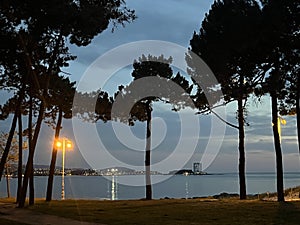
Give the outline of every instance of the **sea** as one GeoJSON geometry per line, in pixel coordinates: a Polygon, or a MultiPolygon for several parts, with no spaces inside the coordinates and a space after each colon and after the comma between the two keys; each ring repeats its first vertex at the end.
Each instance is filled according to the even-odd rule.
{"type": "MultiPolygon", "coordinates": [[[[152,180],[155,184],[152,185],[153,199],[168,198],[189,198],[211,196],[226,192],[234,194],[239,192],[239,183],[238,174],[234,173],[226,173],[224,174],[196,175],[183,176],[185,175],[153,175],[152,180]]],[[[141,199],[145,197],[145,186],[125,185],[126,181],[131,180],[131,181],[144,179],[144,175],[125,175],[123,176],[65,176],[65,195],[66,199],[83,199],[106,200],[118,200],[141,199]]],[[[271,193],[276,191],[276,173],[249,173],[246,175],[247,181],[247,194],[258,194],[267,192],[271,193]]],[[[47,180],[47,176],[35,176],[35,198],[45,198],[47,180]]],[[[292,188],[296,186],[300,186],[300,173],[284,173],[284,189],[292,188]]],[[[54,180],[53,199],[61,199],[61,176],[55,176],[54,180]]],[[[4,177],[0,183],[0,198],[7,197],[6,180],[4,177]]],[[[11,196],[15,196],[17,187],[17,179],[12,177],[9,181],[11,196]]]]}

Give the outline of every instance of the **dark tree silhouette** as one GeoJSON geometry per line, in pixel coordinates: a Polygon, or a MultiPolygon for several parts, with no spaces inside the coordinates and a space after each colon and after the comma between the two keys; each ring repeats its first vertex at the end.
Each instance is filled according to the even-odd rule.
{"type": "MultiPolygon", "coordinates": [[[[25,101],[21,104],[19,104],[19,97],[18,95],[14,95],[13,97],[8,100],[7,101],[1,108],[1,119],[7,119],[9,115],[9,114],[13,113],[15,114],[13,118],[13,125],[15,122],[18,123],[18,149],[19,147],[18,156],[18,178],[17,195],[16,202],[18,202],[20,195],[22,183],[22,169],[23,161],[22,163],[23,151],[24,148],[23,143],[23,136],[25,136],[25,134],[23,130],[22,121],[22,115],[26,115],[27,114],[26,107],[27,103],[25,101]],[[17,115],[17,121],[15,121],[15,115],[17,115]]],[[[9,148],[10,149],[11,148],[7,146],[11,146],[11,142],[6,141],[6,143],[5,148],[9,148]]],[[[10,132],[12,132],[12,130],[16,127],[11,127],[10,132]]],[[[3,159],[5,158],[4,156],[3,159]]]]}
{"type": "Polygon", "coordinates": [[[149,56],[142,55],[139,59],[134,61],[132,76],[135,80],[127,86],[120,86],[118,91],[115,96],[114,105],[112,112],[112,120],[116,120],[133,125],[136,120],[142,121],[146,121],[145,170],[146,192],[146,199],[148,200],[152,199],[151,170],[151,125],[152,119],[153,103],[159,101],[173,105],[173,110],[179,110],[184,107],[188,101],[192,88],[187,80],[178,73],[174,76],[171,66],[172,58],[166,58],[162,55],[158,56],[159,57],[148,55],[149,56]]]}
{"type": "Polygon", "coordinates": [[[286,86],[283,91],[285,92],[283,98],[284,99],[279,99],[279,109],[281,115],[292,115],[296,114],[297,118],[298,148],[300,154],[300,106],[299,102],[300,96],[300,89],[299,68],[300,68],[299,61],[300,54],[299,45],[300,13],[299,9],[300,5],[299,1],[292,0],[290,1],[264,1],[265,5],[266,23],[271,24],[270,29],[275,29],[270,31],[269,35],[273,36],[271,40],[277,40],[277,48],[280,44],[281,60],[281,73],[285,74],[286,80],[286,86]],[[277,18],[282,17],[282,20],[277,18]]]}
{"type": "Polygon", "coordinates": [[[19,111],[18,118],[18,140],[19,144],[18,158],[18,173],[17,173],[18,178],[17,195],[16,202],[18,202],[20,198],[21,194],[22,186],[22,179],[23,155],[23,134],[22,115],[19,111]]]}
{"type": "MultiPolygon", "coordinates": [[[[18,147],[19,149],[17,137],[17,132],[15,132],[10,150],[10,152],[5,165],[5,173],[6,181],[7,197],[10,198],[10,187],[9,176],[11,173],[11,168],[12,164],[15,164],[18,159],[18,147]]],[[[4,148],[6,144],[6,140],[8,136],[8,134],[3,132],[0,132],[0,155],[2,155],[4,148]]]]}
{"type": "MultiPolygon", "coordinates": [[[[13,85],[22,80],[20,87],[27,81],[27,86],[29,90],[35,90],[35,93],[39,93],[39,103],[38,116],[36,120],[36,125],[33,136],[29,141],[29,155],[24,177],[23,181],[22,194],[19,203],[19,207],[24,207],[28,183],[30,177],[30,184],[33,184],[33,159],[41,125],[44,117],[44,113],[47,106],[48,89],[52,74],[60,73],[60,68],[64,66],[68,66],[68,61],[74,59],[68,52],[66,45],[67,41],[73,44],[80,46],[89,44],[94,37],[106,29],[111,21],[115,26],[118,24],[124,24],[135,19],[134,11],[130,10],[125,6],[125,2],[113,0],[107,1],[89,1],[85,0],[73,1],[64,0],[64,1],[27,1],[5,1],[0,2],[1,28],[1,36],[7,40],[9,44],[1,49],[1,53],[7,53],[5,58],[1,61],[1,65],[7,66],[3,71],[6,79],[13,69],[17,71],[16,75],[9,77],[13,85]],[[45,74],[45,78],[43,81],[37,77],[45,74]]],[[[0,175],[3,171],[3,163],[8,154],[6,148],[1,161],[0,168],[0,175]]],[[[33,185],[31,185],[30,200],[30,204],[34,204],[33,191],[33,185]]],[[[24,95],[24,91],[19,94],[21,102],[24,95]]],[[[15,120],[14,118],[11,131],[15,129],[15,120]]],[[[5,81],[7,86],[12,86],[9,82],[5,81]]],[[[8,143],[12,141],[8,138],[8,143]]]]}
{"type": "MultiPolygon", "coordinates": [[[[149,55],[148,57],[142,55],[138,60],[133,63],[133,69],[132,76],[135,80],[146,77],[154,77],[152,76],[159,77],[169,79],[172,77],[173,73],[170,65],[172,62],[172,58],[166,59],[162,56],[157,57],[149,55]]],[[[152,197],[151,172],[151,131],[152,109],[152,102],[160,100],[155,96],[150,96],[142,100],[145,106],[146,110],[146,145],[145,160],[146,178],[145,176],[146,182],[146,199],[151,201],[152,197]]],[[[146,88],[156,88],[154,87],[143,87],[146,88]]]]}
{"type": "MultiPolygon", "coordinates": [[[[55,136],[54,134],[55,140],[59,138],[60,131],[62,127],[62,119],[67,117],[67,119],[72,117],[72,104],[74,96],[75,90],[75,82],[70,82],[68,78],[65,78],[59,75],[56,79],[52,79],[49,86],[49,93],[48,106],[45,113],[45,117],[51,120],[46,122],[54,127],[55,131],[55,136]],[[56,120],[56,126],[54,124],[56,120]]],[[[51,201],[52,197],[53,181],[55,169],[57,154],[57,148],[55,147],[55,143],[53,143],[52,153],[50,166],[49,171],[48,181],[46,195],[46,201],[51,201]]]]}
{"type": "MultiPolygon", "coordinates": [[[[293,86],[297,88],[298,83],[297,79],[293,79],[293,76],[300,76],[292,73],[300,69],[297,61],[299,58],[299,1],[290,0],[290,1],[285,0],[281,1],[277,0],[267,0],[263,2],[264,30],[263,32],[265,40],[262,47],[265,53],[265,62],[269,69],[269,75],[263,87],[264,90],[270,93],[272,105],[272,117],[274,142],[276,157],[277,186],[278,200],[279,202],[284,201],[283,167],[282,154],[279,131],[278,130],[278,102],[287,99],[287,88],[290,84],[291,81],[293,86]]],[[[295,92],[295,96],[299,95],[299,90],[295,92]]],[[[295,102],[300,101],[296,99],[295,102]]],[[[281,111],[283,110],[281,106],[281,111]]]]}
{"type": "Polygon", "coordinates": [[[72,110],[73,116],[75,116],[82,120],[82,121],[95,123],[100,120],[106,122],[110,120],[111,120],[111,112],[112,106],[114,99],[108,95],[108,93],[99,89],[98,91],[94,91],[89,93],[87,92],[76,92],[75,96],[76,99],[73,104],[72,110]]]}
{"type": "MultiPolygon", "coordinates": [[[[227,123],[232,127],[237,128],[239,132],[239,144],[238,148],[239,154],[239,165],[240,199],[246,199],[245,157],[245,109],[247,100],[249,95],[253,90],[263,79],[263,74],[257,65],[261,57],[257,48],[260,39],[259,35],[261,27],[261,11],[257,2],[253,0],[226,0],[222,1],[216,0],[202,23],[199,34],[194,32],[193,37],[190,42],[191,47],[190,50],[204,60],[212,70],[221,85],[221,89],[224,95],[224,100],[226,104],[232,101],[237,101],[238,108],[237,112],[238,126],[227,123]]],[[[198,96],[196,99],[196,106],[202,110],[205,105],[210,108],[207,110],[213,112],[213,106],[209,106],[204,98],[201,88],[207,88],[210,93],[213,87],[198,87],[198,96]]],[[[193,78],[198,77],[198,80],[205,79],[206,75],[202,75],[194,65],[192,57],[188,55],[187,58],[188,65],[190,66],[189,73],[193,78]]],[[[215,99],[216,104],[222,99],[215,99]]]]}

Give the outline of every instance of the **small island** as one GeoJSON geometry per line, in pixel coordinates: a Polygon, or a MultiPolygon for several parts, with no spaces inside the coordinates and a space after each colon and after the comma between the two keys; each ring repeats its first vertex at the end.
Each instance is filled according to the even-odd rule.
{"type": "Polygon", "coordinates": [[[169,172],[169,175],[186,175],[184,176],[193,175],[208,175],[208,173],[203,171],[202,170],[202,163],[198,162],[194,162],[196,163],[193,163],[193,169],[186,169],[174,170],[169,172]]]}
{"type": "Polygon", "coordinates": [[[203,172],[203,171],[196,172],[190,169],[182,169],[180,170],[174,171],[170,171],[169,174],[172,175],[182,175],[186,176],[191,175],[208,175],[208,173],[207,172],[203,172]]]}

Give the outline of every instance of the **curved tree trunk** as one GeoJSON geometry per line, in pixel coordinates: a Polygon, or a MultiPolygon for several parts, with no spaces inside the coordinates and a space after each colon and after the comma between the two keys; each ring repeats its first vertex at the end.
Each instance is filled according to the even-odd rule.
{"type": "Polygon", "coordinates": [[[7,140],[6,145],[1,158],[0,167],[0,182],[3,174],[3,172],[5,167],[6,161],[8,157],[9,152],[13,138],[16,127],[18,115],[19,107],[17,107],[16,111],[15,111],[11,126],[7,140]]]}
{"type": "Polygon", "coordinates": [[[11,145],[14,134],[16,127],[18,116],[20,112],[20,107],[23,100],[25,90],[25,86],[24,79],[26,78],[22,78],[22,82],[23,82],[21,90],[20,90],[18,99],[14,115],[12,122],[11,128],[9,132],[9,135],[7,140],[6,145],[1,158],[0,167],[0,182],[2,177],[5,165],[8,155],[11,145]]]}
{"type": "MultiPolygon", "coordinates": [[[[20,200],[19,205],[20,208],[24,207],[25,203],[26,196],[29,179],[32,174],[33,168],[33,162],[34,154],[37,142],[37,141],[41,127],[42,122],[45,108],[44,102],[42,101],[40,105],[40,107],[37,121],[34,133],[32,140],[29,139],[29,153],[28,160],[26,165],[24,177],[23,181],[22,192],[20,200]]],[[[29,136],[30,134],[30,129],[29,131],[29,136]]],[[[29,128],[31,127],[30,125],[29,128]]]]}
{"type": "Polygon", "coordinates": [[[272,93],[271,95],[272,109],[272,114],[273,132],[275,149],[276,157],[276,162],[277,182],[277,188],[278,202],[283,202],[284,200],[284,193],[283,174],[283,170],[282,153],[281,149],[280,138],[278,128],[278,114],[277,101],[277,97],[276,93],[272,93]]]}
{"type": "Polygon", "coordinates": [[[149,102],[148,101],[147,108],[147,121],[146,144],[146,150],[145,159],[146,177],[146,198],[147,200],[151,200],[152,199],[152,195],[151,176],[151,167],[150,169],[151,163],[151,121],[152,117],[151,113],[151,107],[149,102]]]}
{"type": "MultiPolygon", "coordinates": [[[[57,149],[54,145],[52,151],[52,156],[50,165],[49,174],[48,180],[46,197],[46,201],[51,201],[52,199],[53,183],[55,168],[56,161],[57,155],[57,149]]],[[[60,130],[61,130],[62,118],[62,111],[63,110],[59,109],[59,113],[57,122],[55,132],[55,139],[59,138],[60,130]]]]}
{"type": "Polygon", "coordinates": [[[22,115],[20,110],[18,117],[18,135],[19,139],[18,143],[19,147],[18,154],[18,180],[17,195],[16,202],[18,203],[20,198],[22,186],[22,170],[23,160],[22,162],[23,154],[23,136],[22,119],[22,115]]]}
{"type": "MultiPolygon", "coordinates": [[[[33,138],[29,140],[29,152],[28,159],[25,170],[22,189],[21,196],[18,207],[23,208],[25,204],[27,189],[29,179],[31,176],[31,186],[30,191],[31,189],[30,198],[30,204],[34,204],[34,195],[33,190],[34,192],[33,171],[33,160],[37,142],[43,119],[45,110],[46,101],[45,96],[47,96],[48,88],[50,82],[52,70],[55,64],[55,61],[59,50],[60,44],[62,37],[61,33],[56,40],[56,44],[54,48],[52,57],[47,70],[47,74],[45,82],[45,86],[43,88],[43,92],[41,96],[42,97],[40,105],[39,110],[38,116],[34,133],[33,138]]],[[[33,81],[29,82],[33,85],[29,88],[34,88],[37,90],[41,90],[41,86],[38,81],[37,76],[35,72],[31,70],[33,64],[29,55],[27,55],[27,62],[28,70],[32,72],[33,81]]],[[[26,46],[22,36],[20,36],[20,40],[25,52],[27,52],[26,46]]]]}

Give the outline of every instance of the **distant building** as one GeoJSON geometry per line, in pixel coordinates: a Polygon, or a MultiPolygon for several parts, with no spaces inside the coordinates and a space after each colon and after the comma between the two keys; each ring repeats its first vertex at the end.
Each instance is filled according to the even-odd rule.
{"type": "Polygon", "coordinates": [[[202,164],[199,162],[195,163],[193,163],[193,170],[194,174],[198,174],[202,172],[202,164]]]}

